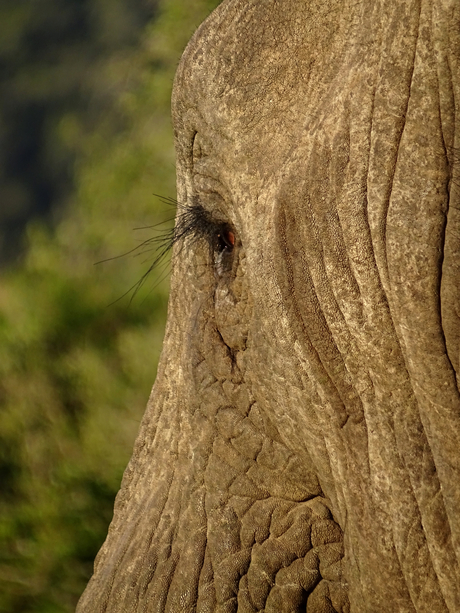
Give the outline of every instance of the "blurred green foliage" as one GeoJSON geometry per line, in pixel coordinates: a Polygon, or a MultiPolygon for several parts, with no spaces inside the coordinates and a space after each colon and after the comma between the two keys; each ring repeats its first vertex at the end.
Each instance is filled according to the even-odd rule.
{"type": "Polygon", "coordinates": [[[99,77],[106,65],[136,45],[143,28],[149,19],[156,14],[157,0],[3,0],[0,5],[0,262],[15,260],[22,251],[21,238],[25,222],[33,216],[50,217],[69,194],[73,185],[72,168],[77,152],[72,142],[62,138],[61,121],[69,112],[81,124],[90,129],[95,126],[116,94],[116,89],[107,86],[107,79],[100,81],[99,77]]]}
{"type": "MultiPolygon", "coordinates": [[[[93,264],[119,255],[156,236],[156,230],[147,228],[175,215],[154,193],[175,197],[174,158],[169,106],[173,75],[182,50],[196,27],[220,1],[216,0],[159,0],[153,17],[139,37],[138,44],[119,48],[114,43],[92,68],[90,81],[85,73],[87,92],[107,99],[97,122],[86,121],[83,109],[61,113],[57,124],[50,123],[50,160],[60,153],[52,148],[64,146],[74,152],[73,191],[68,195],[66,208],[53,228],[34,221],[27,226],[27,254],[21,265],[1,272],[0,284],[0,611],[7,613],[58,613],[72,611],[92,571],[93,560],[105,537],[112,514],[113,502],[129,457],[154,377],[164,329],[168,284],[161,270],[152,275],[130,303],[130,293],[119,300],[143,275],[153,258],[150,242],[133,255],[93,264]]],[[[2,59],[20,47],[14,30],[7,41],[0,36],[0,55],[2,59]]],[[[15,2],[11,14],[29,11],[35,3],[52,9],[54,2],[15,2]]],[[[128,12],[134,1],[105,2],[128,12]]],[[[60,54],[58,74],[66,74],[66,53],[60,54]]],[[[41,88],[41,76],[36,74],[37,88],[41,88]]]]}

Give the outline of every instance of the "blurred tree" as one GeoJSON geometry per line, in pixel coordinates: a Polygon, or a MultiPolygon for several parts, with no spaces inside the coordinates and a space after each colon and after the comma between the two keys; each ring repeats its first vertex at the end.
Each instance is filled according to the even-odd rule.
{"type": "MultiPolygon", "coordinates": [[[[129,304],[129,295],[117,301],[150,267],[156,229],[131,230],[137,227],[154,225],[175,214],[152,194],[175,195],[174,160],[169,105],[173,75],[182,50],[197,24],[218,4],[218,0],[160,0],[154,20],[148,24],[137,47],[113,49],[103,60],[95,60],[85,80],[86,95],[105,111],[87,117],[72,109],[55,116],[48,156],[54,160],[62,149],[77,152],[73,178],[75,186],[54,229],[35,222],[27,226],[28,250],[22,266],[3,271],[0,286],[0,572],[0,611],[7,613],[58,613],[72,611],[91,573],[94,556],[104,540],[122,473],[127,463],[154,376],[163,333],[168,285],[160,269],[129,304]],[[140,257],[125,257],[94,266],[95,262],[124,253],[141,243],[140,257]]],[[[100,0],[90,6],[121,5],[100,0]]],[[[33,2],[16,3],[23,9],[33,2]]]]}
{"type": "Polygon", "coordinates": [[[52,211],[60,208],[73,187],[72,168],[77,152],[71,143],[61,140],[59,130],[60,121],[68,113],[72,113],[89,128],[98,122],[101,114],[112,103],[114,92],[103,86],[99,87],[97,76],[101,65],[121,51],[135,46],[144,26],[154,14],[157,0],[3,0],[0,9],[0,262],[15,260],[21,252],[21,236],[26,223],[31,217],[42,216],[50,217],[52,211]]]}

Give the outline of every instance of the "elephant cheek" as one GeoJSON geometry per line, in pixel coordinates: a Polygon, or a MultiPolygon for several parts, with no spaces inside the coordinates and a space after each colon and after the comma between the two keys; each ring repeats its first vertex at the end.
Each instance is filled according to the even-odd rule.
{"type": "Polygon", "coordinates": [[[233,351],[244,351],[246,348],[248,333],[248,321],[250,321],[250,308],[247,294],[242,287],[239,292],[235,292],[224,283],[219,283],[215,292],[215,317],[217,328],[225,344],[233,351]]]}

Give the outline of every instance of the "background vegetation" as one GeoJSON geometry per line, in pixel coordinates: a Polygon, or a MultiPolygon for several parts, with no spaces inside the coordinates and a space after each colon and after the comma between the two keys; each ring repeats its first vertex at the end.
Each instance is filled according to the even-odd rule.
{"type": "Polygon", "coordinates": [[[137,254],[93,265],[128,251],[156,235],[152,226],[175,214],[153,194],[175,196],[174,158],[169,110],[173,74],[184,46],[197,26],[220,0],[8,0],[0,6],[0,318],[0,611],[7,613],[58,613],[72,611],[92,571],[93,559],[105,537],[122,474],[127,463],[154,377],[164,329],[168,284],[157,272],[130,303],[130,293],[119,300],[143,275],[152,259],[148,244],[137,254]]]}

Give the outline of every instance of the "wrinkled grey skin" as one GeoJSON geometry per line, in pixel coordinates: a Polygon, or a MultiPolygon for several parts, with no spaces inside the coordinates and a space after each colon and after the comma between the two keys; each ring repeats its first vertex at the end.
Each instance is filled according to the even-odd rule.
{"type": "Polygon", "coordinates": [[[174,261],[168,323],[159,373],[117,501],[108,537],[96,560],[95,573],[80,602],[78,612],[270,612],[439,613],[460,611],[460,407],[458,381],[460,349],[460,182],[458,161],[460,102],[460,3],[456,0],[226,0],[194,35],[178,69],[173,98],[173,115],[176,134],[179,202],[197,202],[236,231],[236,244],[230,256],[213,256],[202,240],[181,250],[174,261]]]}

